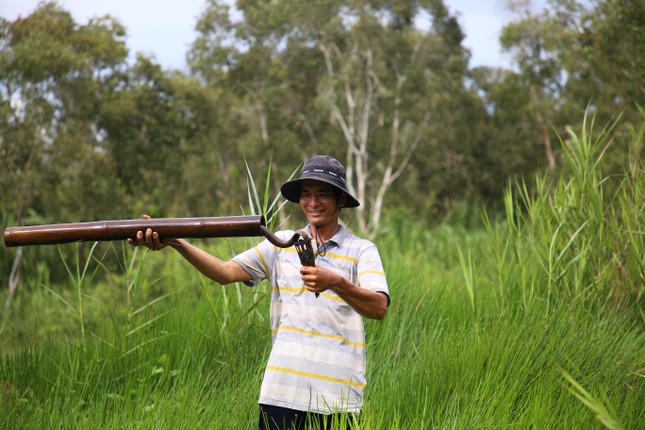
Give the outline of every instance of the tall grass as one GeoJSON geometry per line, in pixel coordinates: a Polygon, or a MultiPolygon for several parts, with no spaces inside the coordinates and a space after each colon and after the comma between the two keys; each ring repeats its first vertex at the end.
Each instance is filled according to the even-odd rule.
{"type": "MultiPolygon", "coordinates": [[[[485,229],[467,230],[444,223],[430,230],[401,214],[389,218],[386,232],[377,238],[390,284],[392,303],[385,321],[366,321],[369,384],[360,429],[483,429],[487,428],[584,429],[596,428],[637,429],[645,422],[645,337],[643,313],[643,195],[645,180],[641,159],[644,128],[632,130],[632,152],[625,173],[602,173],[602,157],[612,135],[610,127],[595,135],[591,124],[578,135],[571,132],[563,143],[568,173],[553,184],[540,177],[534,195],[521,185],[508,189],[505,220],[485,219],[485,229]]],[[[149,253],[116,247],[122,270],[110,270],[107,283],[88,283],[89,277],[70,276],[72,286],[47,285],[16,301],[14,315],[29,327],[12,324],[1,336],[3,351],[0,368],[0,428],[178,428],[253,429],[256,425],[258,391],[270,346],[269,288],[224,287],[205,281],[190,265],[171,252],[149,253]],[[64,304],[82,300],[83,312],[64,304]]],[[[248,246],[247,240],[233,239],[201,243],[216,255],[229,255],[248,246]]],[[[68,267],[79,267],[79,274],[105,270],[97,258],[84,263],[72,260],[68,267]]]]}
{"type": "MultiPolygon", "coordinates": [[[[643,168],[641,158],[645,133],[645,126],[631,130],[630,152],[624,172],[604,172],[602,162],[608,147],[613,144],[611,125],[593,134],[594,123],[586,123],[580,135],[570,130],[562,145],[567,168],[564,176],[554,183],[546,177],[535,178],[535,193],[530,193],[524,182],[509,188],[505,194],[506,222],[500,224],[487,220],[487,229],[491,238],[491,254],[495,259],[496,285],[504,286],[504,279],[518,281],[518,286],[510,290],[521,291],[525,303],[531,303],[536,299],[545,300],[551,305],[559,302],[582,306],[597,312],[618,311],[622,308],[642,309],[645,280],[645,265],[642,253],[645,243],[643,220],[645,206],[643,168]]],[[[499,298],[503,301],[507,288],[499,288],[499,298]]]]}

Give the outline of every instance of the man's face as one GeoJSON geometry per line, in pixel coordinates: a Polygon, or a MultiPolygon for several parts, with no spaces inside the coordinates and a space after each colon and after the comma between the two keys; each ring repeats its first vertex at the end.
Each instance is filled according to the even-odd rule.
{"type": "Polygon", "coordinates": [[[315,180],[304,180],[301,187],[300,204],[309,223],[314,226],[319,227],[323,227],[331,223],[337,223],[339,210],[345,200],[343,195],[339,201],[337,192],[331,185],[315,180]]]}

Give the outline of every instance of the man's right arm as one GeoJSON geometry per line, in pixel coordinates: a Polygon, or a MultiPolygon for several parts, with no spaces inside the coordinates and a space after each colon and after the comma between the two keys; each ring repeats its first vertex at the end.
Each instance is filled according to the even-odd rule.
{"type": "MultiPolygon", "coordinates": [[[[137,232],[137,239],[128,239],[129,243],[134,246],[144,246],[155,251],[160,250],[167,246],[174,248],[190,263],[203,274],[209,278],[223,285],[225,285],[236,282],[250,281],[252,278],[241,266],[232,260],[224,261],[213,255],[193,245],[182,239],[169,239],[162,242],[159,238],[158,233],[149,228],[145,232],[141,231],[137,232]]],[[[144,215],[143,219],[149,219],[148,215],[144,215]]]]}
{"type": "Polygon", "coordinates": [[[189,262],[198,270],[207,277],[223,285],[225,285],[236,282],[250,281],[251,277],[241,266],[232,260],[224,261],[213,255],[193,245],[182,239],[177,239],[167,244],[176,250],[189,262]]]}

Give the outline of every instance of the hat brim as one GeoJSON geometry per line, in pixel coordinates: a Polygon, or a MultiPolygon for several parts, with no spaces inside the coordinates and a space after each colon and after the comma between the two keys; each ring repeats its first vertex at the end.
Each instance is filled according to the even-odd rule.
{"type": "Polygon", "coordinates": [[[300,203],[301,185],[303,180],[315,180],[329,184],[346,195],[346,201],[343,207],[352,208],[360,206],[360,202],[355,198],[346,190],[339,187],[339,186],[323,177],[318,177],[313,175],[305,178],[301,178],[285,182],[281,187],[281,194],[288,200],[295,203],[300,203]]]}

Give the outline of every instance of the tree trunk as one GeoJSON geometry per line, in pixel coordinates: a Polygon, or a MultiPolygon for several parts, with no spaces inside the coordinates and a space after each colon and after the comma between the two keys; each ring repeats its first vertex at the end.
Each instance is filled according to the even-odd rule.
{"type": "Polygon", "coordinates": [[[22,262],[24,254],[24,247],[18,247],[15,259],[14,259],[8,280],[9,290],[9,295],[7,299],[7,306],[9,306],[16,294],[21,280],[22,274],[22,262]]]}

